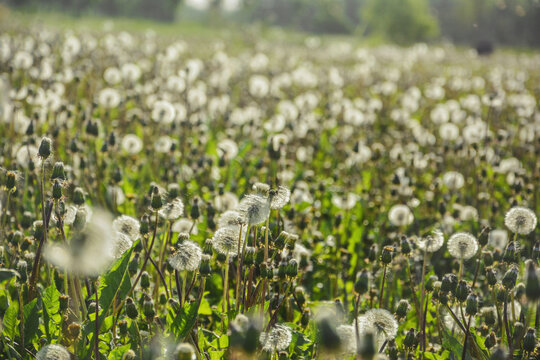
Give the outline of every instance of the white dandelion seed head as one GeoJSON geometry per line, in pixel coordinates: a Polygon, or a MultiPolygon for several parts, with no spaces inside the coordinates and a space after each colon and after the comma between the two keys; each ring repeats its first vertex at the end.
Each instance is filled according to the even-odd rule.
{"type": "Polygon", "coordinates": [[[132,241],[136,241],[139,237],[140,233],[139,234],[140,225],[139,221],[131,216],[126,215],[122,215],[113,220],[113,229],[118,232],[122,233],[128,236],[132,241]]]}
{"type": "Polygon", "coordinates": [[[176,114],[175,107],[169,102],[164,100],[158,100],[153,104],[153,108],[151,116],[154,121],[159,123],[168,124],[172,123],[175,118],[176,114]]]}
{"type": "Polygon", "coordinates": [[[497,249],[503,250],[505,249],[508,242],[508,233],[506,230],[500,229],[497,229],[490,231],[488,239],[488,244],[494,248],[497,249]]]}
{"type": "Polygon", "coordinates": [[[258,194],[249,194],[244,197],[239,203],[238,210],[246,220],[249,225],[257,225],[265,222],[268,217],[270,213],[270,209],[269,198],[258,194]]]}
{"type": "Polygon", "coordinates": [[[60,345],[54,344],[49,344],[40,349],[36,355],[36,360],[71,360],[71,355],[67,349],[60,345]]]}
{"type": "Polygon", "coordinates": [[[184,211],[184,205],[181,199],[177,198],[175,198],[169,202],[164,205],[158,212],[160,217],[161,217],[167,220],[175,220],[182,216],[184,211]]]}
{"type": "Polygon", "coordinates": [[[537,218],[535,213],[531,210],[527,208],[518,206],[512,208],[506,213],[505,218],[505,224],[508,228],[512,232],[517,234],[526,235],[532,232],[536,228],[537,222],[537,218]]]}
{"type": "Polygon", "coordinates": [[[143,142],[137,135],[133,134],[128,134],[123,137],[121,144],[122,149],[126,152],[131,155],[134,155],[138,153],[142,150],[143,146],[143,142]]]}
{"type": "Polygon", "coordinates": [[[263,347],[263,350],[267,352],[281,351],[287,349],[292,339],[292,334],[291,330],[288,326],[280,324],[276,324],[269,332],[264,332],[260,334],[259,340],[263,347]]]}
{"type": "Polygon", "coordinates": [[[468,233],[464,232],[454,233],[449,239],[448,242],[448,250],[451,255],[455,258],[465,260],[472,258],[477,252],[479,247],[477,239],[472,235],[468,233]]]}
{"type": "Polygon", "coordinates": [[[392,206],[388,213],[388,217],[391,224],[395,226],[406,226],[411,224],[414,220],[414,216],[412,212],[408,206],[401,204],[392,206]]]}
{"type": "Polygon", "coordinates": [[[98,97],[98,103],[105,108],[109,109],[117,107],[120,103],[121,99],[120,93],[116,90],[111,88],[104,88],[99,92],[98,97]]]}
{"type": "Polygon", "coordinates": [[[289,189],[283,186],[279,186],[277,190],[277,192],[273,197],[270,205],[271,209],[280,209],[282,208],[289,202],[291,193],[289,189]]]}
{"type": "Polygon", "coordinates": [[[240,212],[233,210],[229,210],[220,215],[220,216],[218,220],[218,228],[239,226],[243,222],[244,218],[240,212]]]}
{"type": "Polygon", "coordinates": [[[119,232],[115,232],[113,240],[113,248],[112,253],[113,257],[117,259],[121,257],[125,252],[131,248],[133,244],[133,240],[131,239],[129,235],[119,232]]]}
{"type": "Polygon", "coordinates": [[[364,315],[358,317],[358,326],[360,334],[371,333],[373,334],[378,348],[380,348],[385,341],[394,339],[397,335],[398,327],[398,323],[392,313],[384,309],[372,309],[367,311],[364,315]]]}
{"type": "Polygon", "coordinates": [[[215,198],[214,205],[217,211],[223,212],[226,211],[235,209],[238,206],[239,202],[238,198],[234,193],[228,192],[226,192],[220,195],[219,195],[215,198]]]}
{"type": "Polygon", "coordinates": [[[258,194],[263,195],[263,196],[268,195],[269,189],[270,191],[270,187],[268,184],[260,182],[257,182],[253,184],[252,189],[254,191],[258,194]]]}
{"type": "Polygon", "coordinates": [[[187,240],[178,245],[178,249],[168,260],[170,264],[175,270],[182,271],[193,271],[197,270],[200,264],[202,256],[202,251],[198,244],[187,240]]]}
{"type": "Polygon", "coordinates": [[[356,353],[357,349],[357,342],[355,329],[354,325],[340,325],[336,327],[336,331],[341,341],[341,352],[347,354],[352,354],[356,353]]]}
{"type": "Polygon", "coordinates": [[[189,233],[191,229],[191,234],[195,235],[198,234],[198,230],[197,226],[193,226],[194,222],[191,220],[186,218],[182,218],[174,222],[171,228],[173,232],[178,233],[189,233]]]}
{"type": "Polygon", "coordinates": [[[244,240],[240,235],[239,227],[235,226],[233,227],[229,226],[220,228],[216,231],[212,239],[212,244],[214,248],[218,253],[232,257],[236,256],[238,252],[238,243],[240,240],[240,246],[241,248],[244,240]]]}
{"type": "Polygon", "coordinates": [[[38,148],[33,145],[22,145],[17,151],[15,155],[17,162],[20,166],[27,169],[31,160],[34,164],[37,169],[41,166],[41,159],[38,155],[38,148]]]}
{"type": "Polygon", "coordinates": [[[441,248],[444,243],[444,237],[441,231],[436,229],[432,231],[432,233],[424,237],[417,238],[417,244],[420,249],[431,253],[437,251],[441,248]]]}
{"type": "Polygon", "coordinates": [[[230,160],[234,158],[238,153],[238,145],[232,140],[228,139],[224,139],[217,144],[217,151],[219,156],[222,157],[226,160],[230,160]]]}
{"type": "Polygon", "coordinates": [[[455,190],[459,189],[464,186],[465,181],[464,176],[460,173],[456,171],[449,171],[444,174],[442,180],[445,185],[451,190],[455,190]]]}

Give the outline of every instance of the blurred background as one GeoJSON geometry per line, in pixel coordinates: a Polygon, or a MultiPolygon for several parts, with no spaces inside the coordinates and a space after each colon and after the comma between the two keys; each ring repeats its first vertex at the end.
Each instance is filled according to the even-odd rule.
{"type": "Polygon", "coordinates": [[[0,0],[3,6],[16,11],[33,12],[66,12],[75,16],[94,15],[149,19],[166,22],[198,22],[208,26],[222,26],[252,24],[281,27],[302,32],[320,34],[347,34],[376,41],[391,42],[404,45],[421,41],[450,41],[457,44],[493,46],[540,47],[540,0],[0,0]]]}

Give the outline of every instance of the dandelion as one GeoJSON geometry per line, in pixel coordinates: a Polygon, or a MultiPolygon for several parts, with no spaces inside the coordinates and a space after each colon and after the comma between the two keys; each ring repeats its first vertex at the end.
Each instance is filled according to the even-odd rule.
{"type": "Polygon", "coordinates": [[[291,194],[289,189],[283,186],[279,186],[276,193],[272,198],[270,206],[271,209],[278,209],[282,208],[289,202],[290,198],[290,194],[291,194]]]}
{"type": "Polygon", "coordinates": [[[189,360],[196,360],[197,358],[195,351],[195,349],[191,344],[187,343],[182,343],[178,345],[174,351],[175,356],[176,359],[189,360]]]}
{"type": "Polygon", "coordinates": [[[139,231],[140,225],[139,221],[127,215],[121,215],[114,220],[112,225],[114,230],[120,233],[127,235],[132,241],[136,241],[140,235],[139,231]]]}
{"type": "Polygon", "coordinates": [[[237,226],[242,223],[243,217],[241,213],[237,211],[233,210],[228,210],[221,215],[218,220],[218,226],[219,228],[226,227],[230,227],[237,226]]]}
{"type": "Polygon", "coordinates": [[[167,220],[175,220],[179,218],[179,217],[183,215],[184,207],[184,205],[181,199],[177,198],[176,198],[171,201],[163,206],[159,211],[159,216],[167,220]]]}
{"type": "Polygon", "coordinates": [[[133,134],[128,134],[123,137],[121,144],[122,149],[129,154],[132,155],[138,154],[142,149],[143,147],[143,143],[142,141],[137,135],[133,134]]]}
{"type": "Polygon", "coordinates": [[[499,229],[495,229],[495,230],[490,231],[488,239],[488,244],[492,246],[493,248],[503,250],[505,249],[508,242],[508,234],[506,230],[499,229]]]}
{"type": "Polygon", "coordinates": [[[28,168],[31,161],[35,167],[41,166],[41,159],[38,155],[38,148],[33,145],[22,145],[17,151],[15,157],[18,164],[24,168],[28,168]]]}
{"type": "Polygon", "coordinates": [[[395,205],[389,210],[388,217],[391,224],[398,227],[410,225],[414,221],[414,216],[408,206],[400,204],[395,205]]]}
{"type": "Polygon", "coordinates": [[[352,354],[356,353],[357,349],[357,342],[354,325],[340,325],[335,329],[338,335],[341,340],[341,351],[346,354],[352,354]]]}
{"type": "Polygon", "coordinates": [[[443,233],[439,230],[434,230],[431,234],[417,239],[417,244],[419,248],[425,251],[430,253],[438,251],[444,243],[444,238],[443,233]]]}
{"type": "Polygon", "coordinates": [[[176,114],[175,109],[173,105],[167,101],[159,100],[154,103],[152,112],[151,116],[154,121],[159,123],[168,124],[172,123],[174,119],[176,114]]]}
{"type": "Polygon", "coordinates": [[[463,175],[461,173],[454,171],[449,171],[444,174],[442,180],[445,185],[450,189],[452,190],[456,190],[462,188],[465,182],[463,175]]]}
{"type": "MultiPolygon", "coordinates": [[[[229,256],[233,257],[237,255],[238,251],[238,243],[240,236],[239,228],[229,226],[220,228],[216,231],[212,239],[212,244],[215,250],[220,254],[229,256]]],[[[242,242],[240,246],[244,243],[242,238],[242,242]]]]}
{"type": "Polygon", "coordinates": [[[54,344],[50,344],[43,347],[36,355],[36,360],[71,360],[71,355],[67,349],[60,345],[54,344]]]}
{"type": "Polygon", "coordinates": [[[256,194],[246,195],[240,202],[239,205],[238,210],[242,216],[245,218],[248,225],[257,225],[265,222],[268,217],[270,213],[270,199],[264,196],[256,194]]]}
{"type": "Polygon", "coordinates": [[[196,226],[194,226],[194,222],[192,220],[184,218],[185,219],[180,219],[174,222],[171,228],[172,231],[176,233],[190,233],[194,235],[198,234],[198,230],[196,226]]]}
{"type": "Polygon", "coordinates": [[[459,232],[461,233],[456,233],[451,236],[448,241],[448,249],[451,255],[456,258],[462,260],[466,260],[471,258],[477,253],[478,249],[478,242],[476,238],[472,235],[464,232],[459,232]]]}
{"type": "Polygon", "coordinates": [[[119,232],[115,232],[114,234],[113,241],[113,246],[112,253],[113,257],[117,259],[121,257],[124,253],[132,247],[133,243],[132,239],[127,235],[123,233],[119,232]]]}
{"type": "Polygon", "coordinates": [[[120,94],[117,90],[110,88],[105,88],[100,91],[98,95],[98,103],[105,108],[109,109],[116,108],[120,104],[121,98],[120,94]]]}
{"type": "Polygon", "coordinates": [[[512,208],[506,213],[505,218],[505,224],[509,230],[516,234],[526,235],[532,232],[536,227],[537,222],[537,218],[534,212],[528,208],[522,207],[517,206],[512,208]]]}
{"type": "Polygon", "coordinates": [[[202,253],[201,248],[195,243],[191,241],[185,241],[178,245],[178,249],[173,255],[169,257],[168,261],[173,268],[178,271],[193,271],[197,270],[199,266],[201,261],[202,253]]]}
{"type": "Polygon", "coordinates": [[[364,315],[358,317],[358,326],[360,334],[371,333],[374,335],[377,346],[377,348],[380,348],[384,342],[394,339],[397,335],[398,327],[398,323],[392,314],[388,311],[384,309],[372,309],[367,311],[364,315]]]}
{"type": "Polygon", "coordinates": [[[259,340],[263,347],[263,351],[270,352],[281,351],[287,349],[292,339],[292,335],[291,330],[288,326],[280,324],[276,324],[269,332],[264,332],[260,334],[259,340]]]}

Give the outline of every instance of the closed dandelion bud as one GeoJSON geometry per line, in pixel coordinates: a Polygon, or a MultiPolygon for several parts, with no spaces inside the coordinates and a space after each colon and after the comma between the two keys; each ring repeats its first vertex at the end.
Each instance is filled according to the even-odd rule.
{"type": "Polygon", "coordinates": [[[297,302],[298,300],[298,305],[301,307],[303,307],[306,301],[304,290],[302,287],[296,287],[295,290],[295,294],[297,302]]]}
{"type": "Polygon", "coordinates": [[[392,259],[393,247],[389,246],[385,246],[382,251],[381,257],[381,261],[385,264],[387,264],[391,263],[392,259]]]}
{"type": "Polygon", "coordinates": [[[471,316],[473,316],[477,314],[478,310],[478,300],[476,296],[477,295],[472,294],[468,296],[466,300],[466,313],[471,316]]]}
{"type": "Polygon", "coordinates": [[[457,289],[456,287],[455,295],[456,299],[460,302],[464,302],[467,298],[470,292],[470,289],[466,281],[462,280],[458,283],[457,289]]]}
{"type": "Polygon", "coordinates": [[[413,348],[415,344],[415,330],[412,328],[410,328],[408,332],[407,332],[403,341],[403,345],[407,348],[413,348]]]}
{"type": "Polygon", "coordinates": [[[496,347],[491,353],[491,355],[490,360],[506,360],[508,356],[508,355],[507,351],[504,348],[500,347],[496,347]]]}
{"type": "Polygon", "coordinates": [[[7,173],[5,186],[6,186],[7,189],[10,190],[14,189],[16,186],[16,182],[17,176],[15,172],[9,171],[7,173]]]}
{"type": "Polygon", "coordinates": [[[143,303],[143,314],[149,319],[153,319],[155,315],[154,303],[152,299],[147,295],[146,294],[143,303]]]}
{"type": "Polygon", "coordinates": [[[369,274],[366,270],[362,270],[364,271],[357,273],[356,280],[354,286],[354,291],[358,294],[363,294],[367,292],[369,288],[369,274]]]}
{"type": "Polygon", "coordinates": [[[287,274],[287,264],[285,261],[281,261],[279,264],[278,269],[278,276],[280,279],[284,279],[287,274]]]}
{"type": "Polygon", "coordinates": [[[494,289],[495,290],[496,298],[499,303],[503,303],[507,297],[507,292],[502,284],[497,284],[494,289]]]}
{"type": "Polygon", "coordinates": [[[43,221],[39,220],[38,220],[33,223],[33,234],[34,238],[39,239],[41,239],[43,236],[44,232],[43,221]]]}
{"type": "Polygon", "coordinates": [[[121,337],[123,337],[127,336],[128,332],[128,322],[125,320],[120,320],[118,323],[119,332],[121,337]]]}
{"type": "Polygon", "coordinates": [[[32,224],[33,220],[33,216],[31,212],[27,211],[25,211],[21,219],[21,225],[24,229],[28,229],[32,224]]]}
{"type": "Polygon", "coordinates": [[[454,274],[447,274],[443,276],[441,283],[441,291],[444,292],[450,292],[454,293],[456,289],[458,280],[456,275],[454,274]]]}
{"type": "Polygon", "coordinates": [[[59,298],[59,311],[62,313],[67,310],[69,303],[69,296],[67,295],[60,295],[59,298]]]}
{"type": "Polygon", "coordinates": [[[56,162],[54,165],[51,176],[51,180],[59,179],[60,180],[66,180],[66,177],[64,167],[64,163],[62,162],[56,162]]]}
{"type": "Polygon", "coordinates": [[[515,343],[519,343],[519,342],[525,334],[526,329],[525,328],[524,324],[520,322],[516,322],[514,323],[514,327],[513,338],[515,343]]]}
{"type": "Polygon", "coordinates": [[[438,277],[435,275],[431,275],[427,280],[425,286],[426,291],[428,291],[430,292],[434,290],[434,284],[437,280],[438,282],[438,277]]]}
{"type": "Polygon", "coordinates": [[[522,283],[518,283],[515,287],[514,292],[515,290],[515,298],[520,299],[525,296],[525,284],[522,283]]]}
{"type": "Polygon", "coordinates": [[[175,183],[172,183],[167,186],[168,194],[168,198],[171,200],[179,196],[180,190],[180,189],[179,185],[175,183]]]}
{"type": "Polygon", "coordinates": [[[535,331],[533,328],[529,328],[523,339],[523,350],[527,352],[528,353],[530,353],[534,351],[536,347],[536,336],[535,331]]]}
{"type": "Polygon", "coordinates": [[[163,293],[161,293],[159,297],[159,304],[161,305],[165,305],[167,302],[167,298],[165,294],[163,293]]]}
{"type": "MultiPolygon", "coordinates": [[[[88,309],[88,314],[94,314],[96,311],[96,303],[97,302],[93,301],[89,304],[88,309]]],[[[98,313],[100,309],[101,311],[101,308],[98,304],[98,313]]]]}
{"type": "Polygon", "coordinates": [[[485,250],[487,251],[483,251],[482,255],[482,259],[484,263],[485,266],[490,266],[494,263],[493,254],[491,251],[485,250]]]}
{"type": "Polygon", "coordinates": [[[396,343],[394,339],[393,339],[388,342],[387,350],[388,352],[388,356],[390,360],[398,360],[399,356],[399,351],[396,345],[396,343]]]}
{"type": "Polygon", "coordinates": [[[444,305],[448,304],[449,299],[448,294],[449,293],[444,292],[440,292],[439,295],[439,299],[438,299],[440,303],[444,305]]]}
{"type": "Polygon", "coordinates": [[[259,265],[263,263],[265,255],[264,257],[265,249],[263,248],[259,248],[256,250],[255,257],[255,263],[259,265]]]}
{"type": "Polygon", "coordinates": [[[503,261],[510,263],[515,263],[518,256],[517,255],[517,244],[514,242],[510,242],[507,246],[504,252],[503,257],[503,261]]]}
{"type": "Polygon", "coordinates": [[[159,190],[157,186],[154,186],[153,188],[151,202],[151,206],[154,210],[158,210],[162,208],[163,204],[163,201],[161,196],[159,192],[159,190]]]}
{"type": "Polygon", "coordinates": [[[190,214],[191,219],[195,220],[199,218],[200,217],[199,198],[195,197],[193,201],[193,204],[191,209],[190,214]]]}
{"type": "Polygon", "coordinates": [[[52,191],[52,195],[53,199],[57,200],[61,199],[63,195],[62,192],[62,186],[59,180],[57,179],[56,179],[53,184],[52,191]]]}
{"type": "Polygon", "coordinates": [[[298,264],[296,260],[295,259],[291,259],[288,264],[287,267],[287,276],[292,277],[296,277],[298,273],[298,264]]]}
{"type": "Polygon", "coordinates": [[[406,255],[410,254],[411,250],[411,246],[409,241],[408,240],[404,235],[401,239],[401,250],[402,254],[406,255]]]}
{"type": "Polygon", "coordinates": [[[508,290],[512,289],[515,285],[519,274],[517,267],[514,266],[509,269],[504,275],[502,279],[502,283],[504,287],[508,290]]]}
{"type": "Polygon", "coordinates": [[[406,317],[410,307],[410,305],[408,301],[404,299],[403,299],[398,302],[398,304],[395,313],[398,318],[404,318],[406,317]]]}
{"type": "Polygon", "coordinates": [[[23,283],[27,281],[27,270],[28,266],[26,261],[24,260],[19,260],[17,263],[17,271],[19,272],[21,283],[23,283]]]}
{"type": "Polygon", "coordinates": [[[299,265],[300,269],[305,270],[309,265],[309,259],[307,254],[303,253],[302,253],[300,257],[300,263],[299,265]]]}
{"type": "Polygon", "coordinates": [[[73,196],[73,202],[74,204],[79,206],[84,204],[85,202],[85,198],[84,191],[79,187],[78,187],[74,189],[73,196]]]}
{"type": "Polygon", "coordinates": [[[79,338],[81,331],[81,325],[77,323],[71,323],[68,327],[67,332],[68,336],[71,340],[75,340],[79,338]]]}
{"type": "MultiPolygon", "coordinates": [[[[122,360],[134,360],[136,359],[136,355],[135,351],[134,351],[130,349],[122,356],[122,360]]],[[[127,330],[127,327],[126,328],[127,330]]]]}
{"type": "Polygon", "coordinates": [[[484,323],[485,321],[486,325],[491,326],[495,324],[496,320],[496,316],[497,316],[496,312],[496,308],[493,306],[491,307],[483,308],[482,310],[482,314],[484,318],[484,323]]]}
{"type": "Polygon", "coordinates": [[[533,262],[531,261],[528,266],[527,271],[526,277],[525,294],[528,300],[532,302],[536,301],[540,299],[540,282],[533,262]]]}
{"type": "Polygon", "coordinates": [[[121,169],[117,166],[113,169],[112,176],[112,178],[115,183],[120,183],[118,182],[122,181],[123,177],[121,169]]]}
{"type": "Polygon", "coordinates": [[[140,222],[139,233],[143,236],[149,233],[149,219],[146,215],[142,217],[140,222]]]}
{"type": "Polygon", "coordinates": [[[362,359],[369,360],[373,359],[378,350],[375,346],[375,341],[374,336],[372,333],[368,332],[361,336],[360,341],[360,348],[359,355],[360,353],[362,359]]]}
{"type": "Polygon", "coordinates": [[[488,267],[485,269],[486,273],[486,277],[487,281],[490,286],[494,286],[497,282],[497,280],[496,273],[494,269],[490,267],[488,267]]]}
{"type": "Polygon", "coordinates": [[[371,261],[369,262],[374,262],[377,258],[377,247],[375,244],[371,246],[369,250],[368,259],[371,261]]]}
{"type": "Polygon", "coordinates": [[[139,258],[139,254],[135,254],[135,255],[128,265],[128,271],[131,276],[135,275],[138,271],[139,258]]]}
{"type": "Polygon", "coordinates": [[[38,152],[38,154],[42,159],[46,159],[50,156],[52,147],[52,141],[49,137],[44,137],[41,141],[38,152]]]}
{"type": "MultiPolygon", "coordinates": [[[[24,251],[28,250],[33,243],[33,240],[29,237],[25,237],[17,243],[20,243],[21,250],[24,251]]],[[[16,237],[13,238],[16,239],[16,237]]]]}
{"type": "Polygon", "coordinates": [[[311,311],[309,308],[305,308],[302,313],[301,319],[300,321],[302,326],[305,327],[308,325],[311,318],[311,311]]]}
{"type": "Polygon", "coordinates": [[[221,263],[223,263],[226,261],[226,257],[227,258],[225,254],[221,253],[218,252],[216,255],[216,260],[221,263]]]}
{"type": "Polygon", "coordinates": [[[201,257],[201,261],[199,271],[202,277],[203,276],[209,276],[211,273],[212,272],[210,262],[210,256],[205,254],[204,253],[201,257]]]}
{"type": "Polygon", "coordinates": [[[478,237],[478,241],[481,247],[483,247],[488,244],[490,228],[488,227],[483,227],[483,228],[479,236],[478,237]]]}
{"type": "Polygon", "coordinates": [[[492,330],[484,342],[484,346],[485,344],[486,348],[491,349],[497,343],[497,339],[495,334],[492,330]]]}
{"type": "Polygon", "coordinates": [[[150,277],[148,273],[149,272],[144,271],[141,275],[140,282],[142,288],[144,289],[148,289],[150,286],[150,277]]]}
{"type": "Polygon", "coordinates": [[[195,350],[193,346],[191,344],[187,343],[180,343],[176,348],[174,353],[175,355],[174,359],[177,360],[194,360],[196,359],[195,350]]]}

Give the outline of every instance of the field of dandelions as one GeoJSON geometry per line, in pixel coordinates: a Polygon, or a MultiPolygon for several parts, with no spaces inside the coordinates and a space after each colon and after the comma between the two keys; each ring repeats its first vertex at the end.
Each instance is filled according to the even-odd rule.
{"type": "Polygon", "coordinates": [[[540,271],[539,186],[540,172],[540,54],[504,51],[485,59],[451,45],[365,48],[349,41],[309,37],[300,43],[244,36],[240,42],[212,39],[197,41],[150,32],[94,31],[66,31],[32,26],[4,28],[0,36],[0,349],[1,359],[67,360],[72,359],[433,359],[540,359],[540,271]]]}

